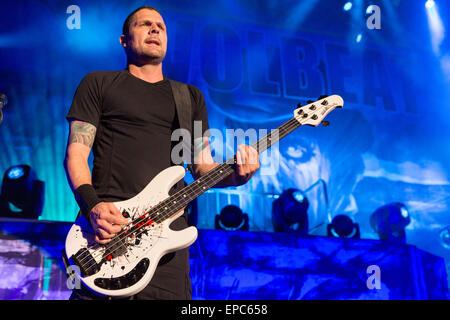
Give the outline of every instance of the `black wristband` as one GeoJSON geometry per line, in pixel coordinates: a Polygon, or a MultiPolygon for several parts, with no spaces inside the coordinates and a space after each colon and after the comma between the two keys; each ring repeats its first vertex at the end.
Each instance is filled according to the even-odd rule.
{"type": "Polygon", "coordinates": [[[84,217],[89,220],[89,215],[93,207],[101,201],[98,197],[95,190],[92,185],[88,184],[83,184],[75,190],[74,195],[75,193],[75,199],[79,206],[84,217]]]}

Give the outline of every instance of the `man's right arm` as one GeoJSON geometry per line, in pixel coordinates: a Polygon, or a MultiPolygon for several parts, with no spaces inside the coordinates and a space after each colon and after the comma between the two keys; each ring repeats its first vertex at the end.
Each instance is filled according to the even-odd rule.
{"type": "MultiPolygon", "coordinates": [[[[70,186],[75,195],[80,198],[81,193],[81,189],[86,190],[95,198],[94,190],[93,192],[90,168],[89,169],[88,160],[95,137],[96,131],[96,127],[87,122],[74,120],[70,122],[70,130],[64,163],[67,177],[70,186]]],[[[96,234],[95,240],[102,244],[108,243],[114,235],[121,230],[120,225],[128,223],[128,220],[122,217],[118,209],[111,202],[98,202],[92,208],[88,214],[92,226],[96,234]]],[[[78,199],[78,201],[87,201],[86,198],[93,198],[84,196],[85,199],[78,199]]]]}
{"type": "Polygon", "coordinates": [[[96,131],[96,127],[89,123],[80,121],[70,121],[70,127],[69,140],[67,146],[65,164],[66,172],[70,186],[74,192],[79,187],[84,184],[92,184],[91,178],[91,174],[88,163],[88,159],[95,137],[96,131]]]}

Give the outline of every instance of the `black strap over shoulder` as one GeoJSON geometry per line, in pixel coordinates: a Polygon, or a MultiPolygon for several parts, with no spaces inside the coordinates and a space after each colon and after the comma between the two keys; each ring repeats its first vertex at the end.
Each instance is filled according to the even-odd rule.
{"type": "Polygon", "coordinates": [[[190,158],[187,165],[189,170],[193,173],[191,165],[193,153],[192,134],[192,106],[190,92],[187,84],[183,83],[174,80],[168,79],[171,86],[175,102],[177,114],[180,126],[180,128],[184,128],[190,133],[191,139],[190,141],[183,141],[183,152],[187,152],[190,156],[190,158]]]}
{"type": "Polygon", "coordinates": [[[192,114],[191,99],[189,90],[187,84],[172,80],[169,79],[172,89],[176,106],[177,113],[181,129],[182,128],[186,128],[191,134],[192,130],[192,114]]]}

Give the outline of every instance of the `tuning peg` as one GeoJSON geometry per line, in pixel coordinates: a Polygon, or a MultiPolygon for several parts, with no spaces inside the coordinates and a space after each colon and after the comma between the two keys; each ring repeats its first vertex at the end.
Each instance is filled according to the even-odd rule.
{"type": "Polygon", "coordinates": [[[321,122],[324,127],[326,127],[330,124],[329,121],[323,121],[321,122]]]}
{"type": "Polygon", "coordinates": [[[316,102],[312,100],[307,100],[307,104],[310,104],[316,102]]]}
{"type": "Polygon", "coordinates": [[[328,97],[328,95],[323,95],[319,96],[318,100],[320,100],[328,97]]]}
{"type": "Polygon", "coordinates": [[[300,104],[299,102],[297,105],[297,108],[301,108],[302,106],[301,102],[300,104]]]}

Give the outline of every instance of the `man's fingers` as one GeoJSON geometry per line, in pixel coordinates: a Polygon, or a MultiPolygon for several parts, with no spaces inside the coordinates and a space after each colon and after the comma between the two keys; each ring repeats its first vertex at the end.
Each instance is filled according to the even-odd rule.
{"type": "Polygon", "coordinates": [[[245,174],[245,170],[244,165],[242,152],[238,149],[236,155],[237,171],[238,175],[242,176],[243,175],[245,174]]]}
{"type": "Polygon", "coordinates": [[[106,219],[109,223],[117,225],[124,225],[128,224],[128,220],[120,215],[120,216],[110,214],[106,219]]]}
{"type": "Polygon", "coordinates": [[[96,234],[95,241],[101,244],[108,243],[115,235],[121,231],[121,225],[124,225],[128,223],[128,220],[122,216],[120,212],[117,208],[113,203],[105,203],[103,202],[96,206],[94,210],[91,214],[92,223],[96,234]]]}
{"type": "Polygon", "coordinates": [[[122,216],[122,214],[113,203],[109,203],[109,207],[112,214],[112,217],[110,222],[113,223],[121,225],[127,224],[128,222],[128,220],[122,216]]]}
{"type": "Polygon", "coordinates": [[[121,229],[120,225],[114,225],[110,222],[107,220],[99,220],[97,223],[99,227],[110,234],[115,234],[122,230],[121,229]]]}
{"type": "Polygon", "coordinates": [[[244,162],[242,162],[242,157],[241,152],[238,146],[238,149],[236,153],[236,162],[239,166],[240,165],[244,162]]]}
{"type": "Polygon", "coordinates": [[[238,147],[238,151],[240,151],[241,156],[242,164],[248,164],[248,150],[246,145],[241,145],[238,147]]]}
{"type": "Polygon", "coordinates": [[[240,145],[239,147],[238,145],[238,149],[237,153],[239,153],[240,159],[241,162],[239,164],[251,165],[255,165],[259,166],[259,155],[257,151],[252,147],[247,145],[240,145]]]}
{"type": "Polygon", "coordinates": [[[110,239],[102,239],[97,235],[95,235],[95,241],[100,244],[106,244],[112,240],[110,239]]]}
{"type": "Polygon", "coordinates": [[[108,239],[112,239],[115,235],[114,233],[110,233],[106,230],[102,228],[98,228],[96,231],[96,237],[97,235],[100,239],[104,240],[108,239]]]}
{"type": "Polygon", "coordinates": [[[117,215],[121,215],[120,211],[118,209],[113,203],[106,203],[108,204],[108,208],[109,208],[112,214],[117,215]]]}
{"type": "Polygon", "coordinates": [[[258,167],[259,169],[259,153],[254,148],[250,147],[249,148],[249,163],[258,167]]]}

